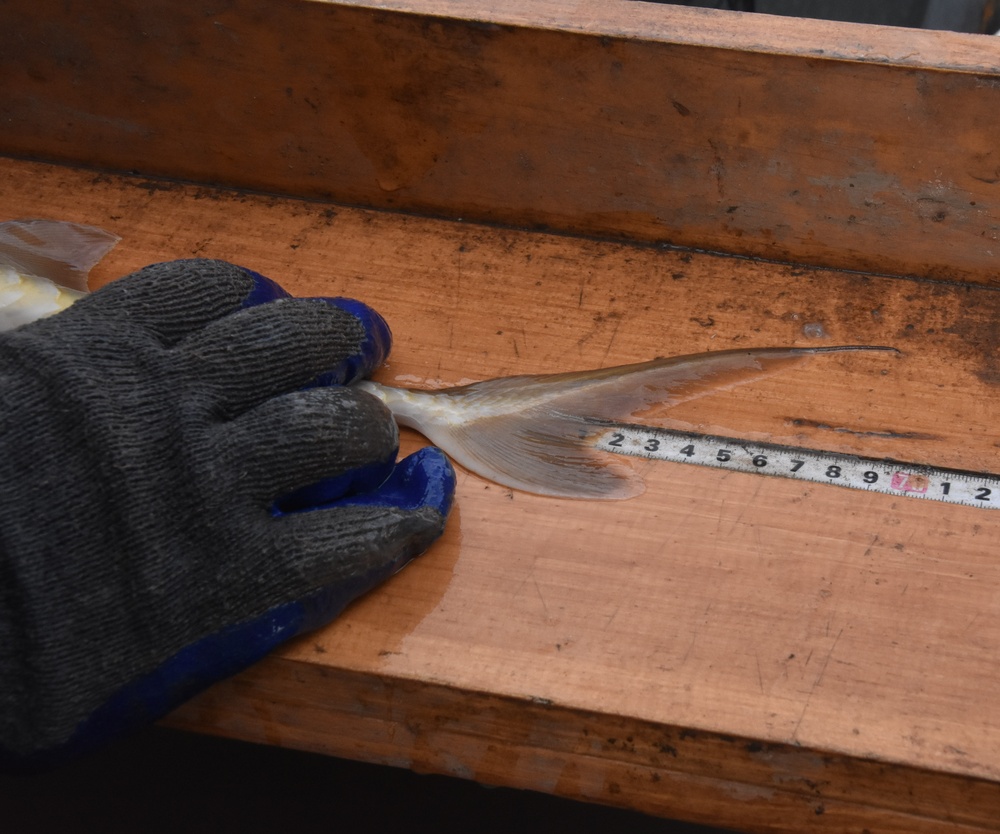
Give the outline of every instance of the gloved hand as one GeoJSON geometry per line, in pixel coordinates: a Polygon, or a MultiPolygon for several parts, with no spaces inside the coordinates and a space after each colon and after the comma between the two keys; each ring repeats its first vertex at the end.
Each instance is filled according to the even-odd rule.
{"type": "Polygon", "coordinates": [[[377,399],[344,385],[364,376],[383,361],[391,345],[388,327],[374,311],[354,301],[293,299],[264,277],[224,262],[197,260],[154,265],[111,284],[56,315],[0,336],[0,758],[8,765],[50,763],[96,746],[130,728],[151,721],[214,681],[242,669],[288,638],[332,619],[349,601],[386,579],[441,534],[450,507],[455,476],[443,453],[428,448],[395,465],[399,437],[391,415],[377,399]]]}

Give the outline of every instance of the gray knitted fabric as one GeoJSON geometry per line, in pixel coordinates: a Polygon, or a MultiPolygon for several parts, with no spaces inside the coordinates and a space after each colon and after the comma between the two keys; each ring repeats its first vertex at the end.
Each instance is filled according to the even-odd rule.
{"type": "Polygon", "coordinates": [[[0,749],[18,758],[66,744],[85,718],[129,683],[144,677],[179,650],[227,626],[248,620],[321,588],[351,587],[353,596],[387,575],[440,534],[445,519],[432,509],[356,505],[277,516],[271,511],[275,497],[358,467],[391,469],[398,438],[392,417],[377,400],[347,387],[304,388],[316,376],[357,353],[366,333],[357,317],[318,301],[286,299],[240,310],[253,281],[245,271],[222,262],[189,261],[148,267],[85,298],[64,313],[0,336],[0,749]]]}

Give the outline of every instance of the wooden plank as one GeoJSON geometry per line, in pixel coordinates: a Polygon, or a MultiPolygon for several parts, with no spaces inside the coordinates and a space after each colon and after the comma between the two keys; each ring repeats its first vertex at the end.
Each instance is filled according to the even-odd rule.
{"type": "Polygon", "coordinates": [[[851,269],[995,283],[1000,156],[995,143],[995,115],[1000,109],[1000,76],[993,41],[985,37],[738,14],[614,0],[522,0],[498,5],[470,0],[395,0],[379,3],[236,0],[231,3],[110,0],[7,0],[0,9],[0,29],[18,33],[0,54],[0,152],[454,218],[691,247],[851,269]]]}
{"type": "Polygon", "coordinates": [[[997,783],[900,768],[801,748],[640,721],[607,713],[576,710],[543,699],[507,698],[475,691],[457,691],[433,682],[363,674],[282,658],[267,660],[245,674],[213,689],[170,717],[170,725],[351,758],[546,792],[744,831],[789,832],[868,832],[910,834],[996,830],[997,783]]]}
{"type": "MultiPolygon", "coordinates": [[[[506,491],[463,472],[447,535],[420,560],[332,624],[193,702],[170,719],[177,726],[409,766],[756,831],[997,831],[1000,814],[1000,702],[994,694],[1000,643],[1000,565],[995,555],[1000,513],[680,466],[648,464],[646,495],[620,503],[558,501],[506,491]]],[[[678,406],[676,425],[837,450],[999,472],[994,411],[1000,294],[994,289],[763,264],[741,259],[508,230],[0,160],[0,216],[54,216],[108,226],[124,239],[95,275],[95,285],[149,261],[199,254],[239,260],[277,278],[299,294],[350,294],[376,305],[395,328],[396,347],[380,378],[387,383],[448,383],[518,372],[569,370],[733,346],[867,342],[895,344],[904,354],[822,357],[775,378],[678,406]]]]}

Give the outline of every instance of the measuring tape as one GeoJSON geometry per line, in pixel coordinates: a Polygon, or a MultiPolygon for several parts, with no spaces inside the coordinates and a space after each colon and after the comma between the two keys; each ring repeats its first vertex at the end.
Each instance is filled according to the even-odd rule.
{"type": "Polygon", "coordinates": [[[987,509],[1000,509],[1000,476],[823,451],[758,442],[750,443],[739,439],[634,425],[615,425],[599,436],[595,444],[598,449],[612,453],[663,461],[670,461],[827,484],[898,496],[918,498],[987,509]]]}

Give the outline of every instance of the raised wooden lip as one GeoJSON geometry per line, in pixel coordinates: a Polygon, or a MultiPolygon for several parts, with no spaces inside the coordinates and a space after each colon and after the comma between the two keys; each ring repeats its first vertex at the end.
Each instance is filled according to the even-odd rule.
{"type": "Polygon", "coordinates": [[[94,0],[69,35],[46,22],[62,9],[54,0],[10,0],[0,8],[0,26],[22,33],[0,57],[0,153],[368,207],[588,237],[625,240],[869,272],[995,284],[1000,153],[993,138],[1000,83],[995,37],[675,7],[629,0],[518,0],[505,4],[468,0],[395,0],[380,3],[319,0],[238,0],[220,10],[203,0],[184,6],[149,0],[129,19],[111,0],[94,0]]]}
{"type": "Polygon", "coordinates": [[[301,0],[309,2],[433,16],[460,21],[534,28],[549,28],[596,36],[626,37],[650,41],[760,53],[868,63],[999,76],[998,45],[985,35],[814,19],[653,3],[638,0],[581,0],[572,4],[562,0],[512,0],[503,4],[475,0],[301,0]]]}

